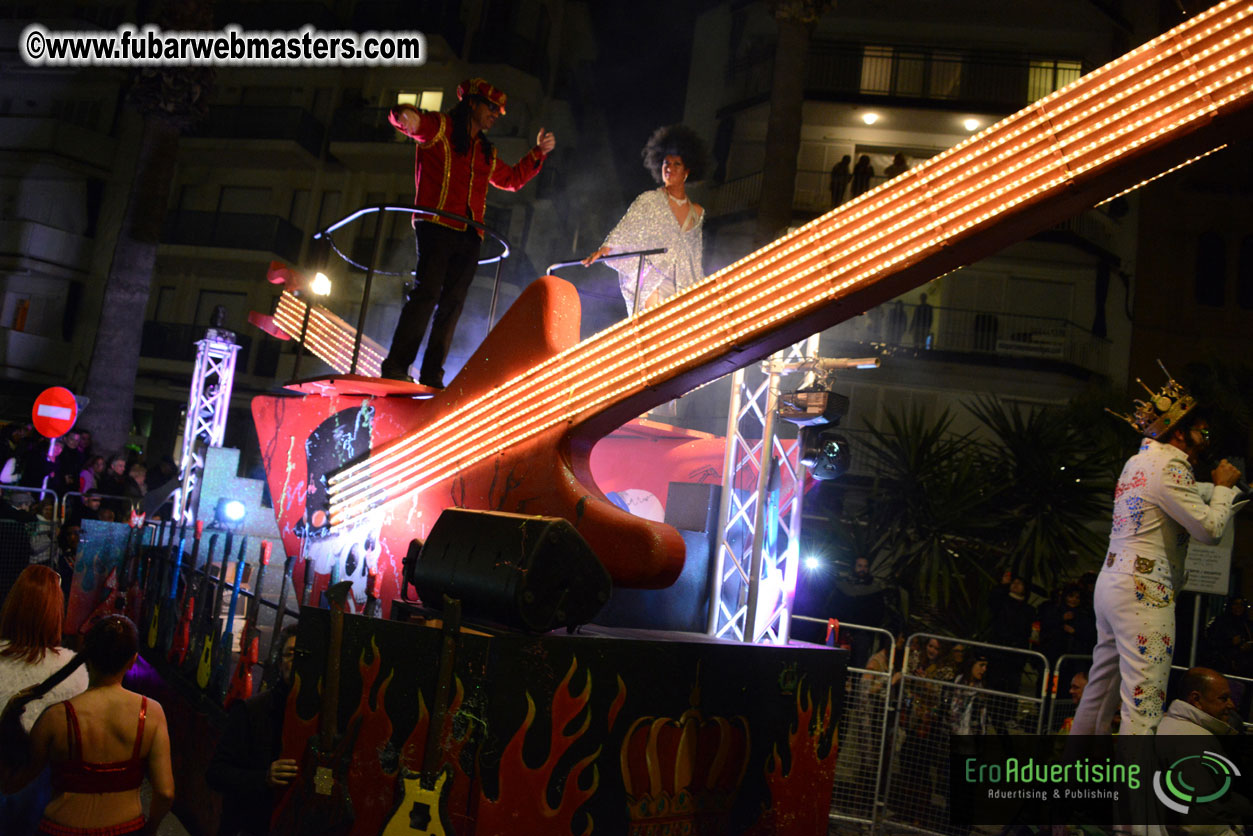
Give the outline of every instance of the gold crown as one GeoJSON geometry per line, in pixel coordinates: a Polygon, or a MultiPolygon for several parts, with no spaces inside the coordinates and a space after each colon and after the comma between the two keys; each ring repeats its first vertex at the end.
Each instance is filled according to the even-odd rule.
{"type": "Polygon", "coordinates": [[[1185,416],[1195,408],[1196,400],[1181,384],[1174,380],[1159,359],[1158,364],[1167,378],[1166,384],[1156,393],[1137,377],[1137,381],[1149,393],[1149,400],[1136,400],[1134,415],[1125,415],[1106,409],[1106,411],[1122,419],[1144,436],[1155,440],[1166,434],[1185,416]]]}

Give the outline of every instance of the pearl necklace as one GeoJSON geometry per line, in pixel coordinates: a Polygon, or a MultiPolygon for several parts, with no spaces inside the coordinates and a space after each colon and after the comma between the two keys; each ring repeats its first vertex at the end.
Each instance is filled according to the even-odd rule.
{"type": "Polygon", "coordinates": [[[680,199],[675,197],[666,190],[665,189],[667,197],[677,205],[681,206],[689,203],[689,199],[685,196],[684,198],[680,199]]]}

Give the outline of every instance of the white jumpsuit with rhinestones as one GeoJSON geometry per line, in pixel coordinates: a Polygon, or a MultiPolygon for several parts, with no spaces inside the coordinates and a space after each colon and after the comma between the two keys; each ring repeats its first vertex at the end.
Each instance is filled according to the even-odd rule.
{"type": "Polygon", "coordinates": [[[1145,438],[1138,453],[1128,460],[1116,486],[1110,543],[1094,593],[1098,635],[1088,682],[1070,732],[1076,735],[1106,733],[1121,695],[1121,734],[1151,734],[1160,722],[1174,646],[1176,596],[1184,583],[1184,564],[1190,536],[1210,545],[1221,538],[1232,512],[1233,489],[1196,482],[1185,453],[1173,446],[1145,438]]]}

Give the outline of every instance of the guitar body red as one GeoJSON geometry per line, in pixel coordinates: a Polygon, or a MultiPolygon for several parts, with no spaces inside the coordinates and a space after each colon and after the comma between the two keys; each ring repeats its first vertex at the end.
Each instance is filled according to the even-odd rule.
{"type": "MultiPolygon", "coordinates": [[[[373,513],[371,523],[380,546],[376,567],[391,597],[398,594],[401,562],[413,537],[424,538],[444,508],[455,507],[563,517],[574,523],[619,586],[659,589],[672,583],[683,567],[685,548],[681,535],[672,527],[633,516],[610,503],[592,481],[588,460],[592,446],[602,435],[635,416],[636,406],[618,407],[597,415],[597,426],[558,425],[423,490],[406,492],[373,513]]],[[[318,509],[324,501],[326,471],[309,473],[305,440],[334,415],[342,414],[345,431],[368,432],[370,452],[421,428],[578,342],[580,311],[577,289],[561,279],[545,275],[525,290],[447,389],[428,400],[344,394],[333,391],[296,398],[264,395],[254,399],[252,406],[280,530],[289,553],[301,553],[299,532],[325,524],[318,509]]],[[[334,555],[342,554],[341,577],[351,579],[363,570],[349,559],[350,545],[328,549],[334,555]]],[[[510,409],[507,391],[499,394],[502,415],[510,409]]],[[[362,543],[370,538],[359,534],[354,538],[362,543]]],[[[337,461],[336,469],[351,461],[337,461]]]]}

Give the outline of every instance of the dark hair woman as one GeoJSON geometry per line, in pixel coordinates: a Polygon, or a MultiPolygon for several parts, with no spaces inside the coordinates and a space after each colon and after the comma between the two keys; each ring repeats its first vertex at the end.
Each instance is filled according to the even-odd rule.
{"type": "Polygon", "coordinates": [[[615,253],[664,248],[667,252],[645,257],[641,268],[637,258],[624,258],[608,262],[619,274],[620,288],[629,311],[636,312],[664,300],[703,278],[702,247],[703,208],[691,202],[686,192],[687,181],[696,182],[703,177],[708,164],[704,145],[696,133],[683,124],[657,128],[641,152],[645,167],[662,187],[640,194],[607,237],[602,246],[582,262],[587,265],[615,253]]]}

